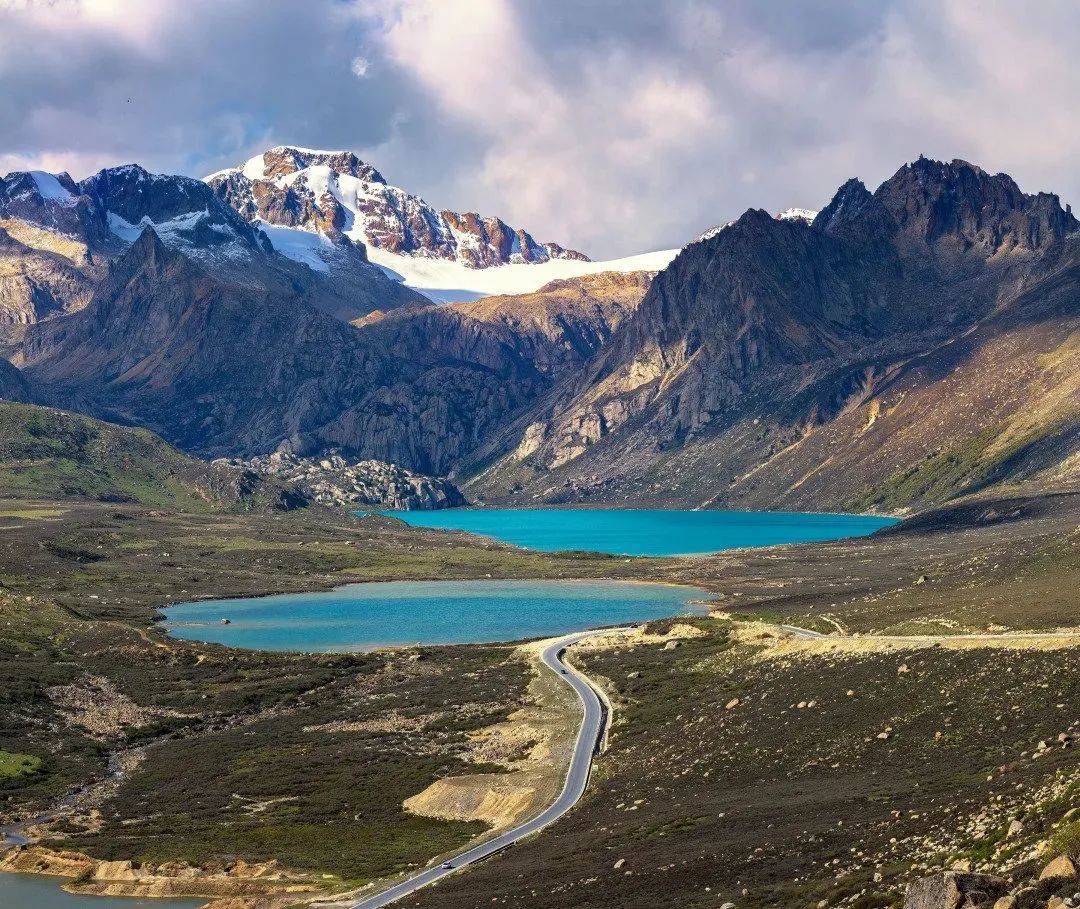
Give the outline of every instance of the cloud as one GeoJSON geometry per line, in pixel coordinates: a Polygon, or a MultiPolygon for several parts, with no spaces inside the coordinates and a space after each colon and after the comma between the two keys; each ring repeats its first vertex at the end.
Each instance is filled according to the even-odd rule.
{"type": "Polygon", "coordinates": [[[1058,3],[1024,7],[951,0],[818,0],[808,3],[588,0],[235,0],[148,0],[144,3],[60,0],[0,5],[0,168],[39,166],[81,175],[105,164],[136,160],[154,169],[201,175],[280,142],[357,149],[393,180],[439,205],[497,214],[537,235],[607,257],[678,244],[750,207],[822,206],[845,178],[859,175],[872,185],[918,154],[966,158],[994,171],[1007,170],[1029,191],[1047,189],[1078,199],[1080,135],[1071,112],[1080,83],[1067,38],[1080,27],[1080,8],[1058,3]]]}

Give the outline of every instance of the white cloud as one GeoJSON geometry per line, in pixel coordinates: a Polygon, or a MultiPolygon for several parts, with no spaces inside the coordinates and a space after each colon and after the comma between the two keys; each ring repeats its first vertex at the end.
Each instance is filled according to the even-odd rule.
{"type": "Polygon", "coordinates": [[[966,158],[993,170],[1007,170],[1028,190],[1052,189],[1067,199],[1080,198],[1080,135],[1073,113],[1080,77],[1068,38],[1080,27],[1080,8],[1063,4],[974,6],[965,0],[827,0],[789,5],[673,0],[660,4],[599,0],[358,0],[314,4],[303,0],[155,0],[136,6],[119,0],[61,0],[53,3],[0,5],[0,165],[68,169],[77,177],[108,163],[136,160],[151,168],[200,174],[237,161],[266,146],[287,140],[318,147],[351,147],[366,154],[394,182],[421,192],[437,205],[497,214],[537,235],[607,257],[676,244],[748,208],[821,207],[844,178],[860,176],[872,185],[918,154],[966,158]]]}

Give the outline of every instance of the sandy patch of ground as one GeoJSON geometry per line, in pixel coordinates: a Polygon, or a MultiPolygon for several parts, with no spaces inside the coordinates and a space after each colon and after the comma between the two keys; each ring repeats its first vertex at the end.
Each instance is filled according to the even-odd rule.
{"type": "Polygon", "coordinates": [[[647,631],[647,624],[624,630],[616,630],[588,638],[576,645],[575,649],[583,652],[594,650],[606,650],[619,647],[643,645],[668,644],[679,641],[703,636],[705,632],[691,624],[676,622],[663,634],[651,633],[647,631]]]}
{"type": "Polygon", "coordinates": [[[142,727],[161,717],[181,715],[174,711],[141,707],[117,689],[108,679],[98,676],[86,675],[71,684],[47,688],[47,696],[66,716],[69,722],[83,729],[91,737],[100,741],[119,734],[128,729],[142,727]]]}
{"type": "MultiPolygon", "coordinates": [[[[78,852],[58,851],[36,846],[10,850],[0,858],[0,871],[53,875],[72,878],[63,888],[79,894],[152,898],[181,897],[229,898],[234,909],[256,909],[261,898],[268,909],[295,903],[298,895],[313,893],[317,886],[296,876],[284,874],[275,862],[261,863],[235,862],[223,867],[208,869],[177,862],[158,865],[143,865],[129,861],[98,861],[78,852]],[[269,896],[281,898],[275,904],[264,899],[269,896]]],[[[213,903],[219,909],[226,908],[213,903]]]]}
{"type": "Polygon", "coordinates": [[[1080,646],[1080,629],[1062,629],[1052,632],[1029,633],[1028,632],[942,635],[831,635],[827,637],[800,637],[779,627],[762,623],[734,623],[734,635],[740,642],[760,646],[760,657],[771,658],[799,655],[846,654],[865,654],[904,650],[935,648],[952,650],[995,649],[1052,651],[1080,646]]]}
{"type": "Polygon", "coordinates": [[[503,765],[508,772],[475,774],[441,779],[404,802],[405,809],[424,816],[456,820],[480,820],[492,826],[492,833],[507,829],[539,811],[556,798],[571,757],[580,722],[581,710],[576,694],[540,663],[540,653],[549,641],[526,644],[518,649],[518,655],[532,664],[534,675],[527,691],[527,705],[513,714],[506,721],[473,733],[467,755],[472,762],[503,765]]]}

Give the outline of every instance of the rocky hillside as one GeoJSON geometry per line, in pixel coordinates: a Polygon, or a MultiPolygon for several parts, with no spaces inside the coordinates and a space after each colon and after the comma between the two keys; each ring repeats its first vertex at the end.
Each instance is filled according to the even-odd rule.
{"type": "Polygon", "coordinates": [[[289,509],[304,505],[306,500],[285,482],[264,479],[254,471],[207,464],[191,459],[146,430],[121,427],[63,411],[23,404],[0,403],[0,497],[55,500],[77,498],[116,502],[131,502],[190,510],[225,508],[289,509]]]}
{"type": "Polygon", "coordinates": [[[522,228],[512,228],[497,217],[485,217],[473,212],[437,211],[420,197],[389,184],[375,168],[348,151],[320,151],[291,146],[278,146],[248,160],[243,166],[209,175],[207,182],[220,197],[247,220],[285,228],[296,228],[336,239],[347,236],[357,243],[393,253],[461,262],[468,267],[481,268],[513,263],[538,263],[556,259],[588,260],[584,255],[551,242],[539,243],[522,228]]]}
{"type": "Polygon", "coordinates": [[[526,294],[488,297],[477,301],[449,305],[450,309],[477,321],[504,327],[513,337],[517,345],[541,372],[554,374],[580,368],[604,346],[622,323],[639,305],[651,282],[650,273],[604,273],[550,282],[537,291],[526,294]]]}
{"type": "Polygon", "coordinates": [[[503,330],[434,306],[377,320],[359,329],[332,317],[304,296],[264,281],[263,287],[210,268],[164,243],[149,229],[113,266],[88,307],[67,317],[31,326],[19,353],[41,399],[148,426],[181,447],[215,457],[270,452],[286,441],[300,454],[334,448],[437,475],[449,470],[508,414],[518,411],[549,383],[514,349],[503,330]]]}
{"type": "Polygon", "coordinates": [[[524,493],[555,501],[639,501],[721,506],[896,509],[945,499],[997,481],[1054,470],[1077,451],[1080,416],[1080,378],[1075,367],[1080,310],[1080,239],[1077,219],[1050,194],[1024,195],[1007,175],[989,175],[966,162],[940,163],[922,159],[901,169],[874,193],[851,180],[811,223],[801,218],[777,219],[753,210],[714,236],[688,246],[654,282],[643,302],[589,366],[512,427],[501,443],[508,455],[471,488],[473,494],[499,499],[524,493]]]}
{"type": "Polygon", "coordinates": [[[10,401],[22,401],[27,399],[29,395],[29,386],[20,371],[5,360],[0,359],[0,399],[10,401]]]}
{"type": "Polygon", "coordinates": [[[423,476],[385,462],[370,460],[351,463],[334,451],[321,458],[303,458],[284,452],[276,452],[270,455],[242,461],[214,462],[257,472],[261,475],[275,477],[295,486],[309,499],[319,504],[334,507],[361,505],[402,510],[430,510],[466,505],[467,501],[455,485],[444,479],[423,476]]]}

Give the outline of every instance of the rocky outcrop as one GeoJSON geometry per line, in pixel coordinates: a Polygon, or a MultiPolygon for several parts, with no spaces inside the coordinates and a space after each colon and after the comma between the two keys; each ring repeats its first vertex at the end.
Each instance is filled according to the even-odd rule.
{"type": "Polygon", "coordinates": [[[990,907],[1010,889],[1006,880],[992,875],[949,871],[918,880],[908,886],[904,901],[904,909],[975,909],[979,907],[990,907]]]}
{"type": "Polygon", "coordinates": [[[319,889],[318,885],[302,877],[284,872],[275,862],[255,863],[236,861],[209,867],[200,867],[181,862],[173,862],[156,865],[139,863],[128,860],[100,861],[82,853],[49,849],[41,846],[11,848],[0,857],[0,871],[49,875],[71,878],[64,889],[86,895],[156,898],[199,897],[218,899],[284,894],[292,894],[294,900],[319,889]]]}
{"type": "Polygon", "coordinates": [[[284,452],[276,452],[268,456],[258,457],[245,461],[226,461],[227,465],[245,468],[295,484],[308,499],[322,505],[337,507],[363,505],[402,510],[431,510],[467,505],[467,501],[454,484],[447,480],[420,475],[393,464],[371,460],[350,462],[334,451],[317,458],[303,458],[284,452]]]}
{"type": "Polygon", "coordinates": [[[37,250],[16,239],[0,225],[0,342],[16,340],[20,337],[24,326],[80,309],[88,303],[92,292],[92,280],[61,254],[45,250],[37,250]]]}
{"type": "Polygon", "coordinates": [[[245,219],[283,227],[298,228],[336,238],[346,234],[356,242],[399,254],[456,261],[477,269],[511,263],[534,263],[557,259],[589,260],[582,254],[553,243],[538,243],[523,229],[511,227],[497,217],[484,217],[474,212],[437,211],[420,197],[392,185],[372,166],[348,151],[320,151],[281,145],[249,160],[242,167],[218,172],[206,178],[219,197],[245,219]]]}

